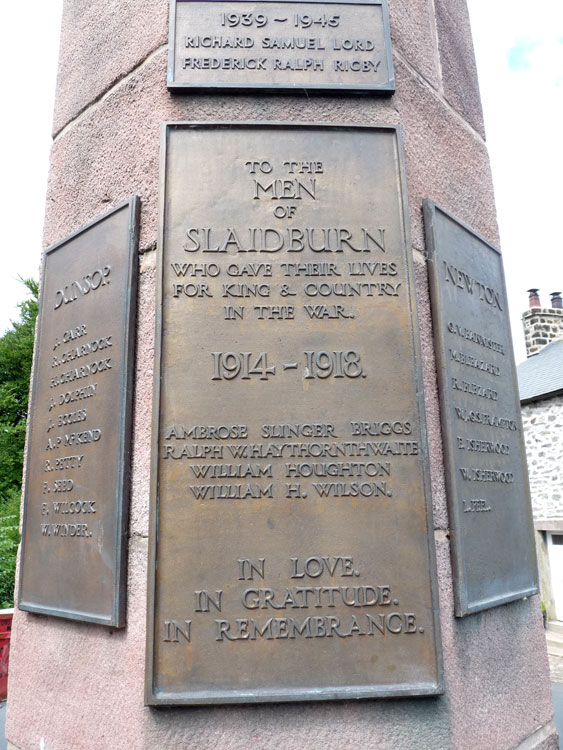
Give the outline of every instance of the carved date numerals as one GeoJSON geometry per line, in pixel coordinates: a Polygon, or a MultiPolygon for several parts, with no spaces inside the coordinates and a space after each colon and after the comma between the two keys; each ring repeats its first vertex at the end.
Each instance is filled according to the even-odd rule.
{"type": "Polygon", "coordinates": [[[361,361],[360,354],[354,350],[349,350],[345,351],[321,351],[317,352],[309,351],[305,352],[306,360],[306,370],[305,379],[313,379],[315,378],[326,379],[330,377],[339,378],[351,378],[366,377],[361,361]]]}
{"type": "Polygon", "coordinates": [[[340,15],[335,15],[329,16],[325,14],[312,16],[307,14],[296,14],[293,18],[293,23],[295,27],[306,29],[311,27],[317,25],[323,28],[330,27],[335,28],[339,26],[340,20],[340,15]]]}
{"type": "MultiPolygon", "coordinates": [[[[355,350],[343,351],[305,351],[304,373],[304,379],[352,378],[367,377],[362,364],[360,354],[355,350]]],[[[275,366],[268,364],[268,355],[265,351],[257,354],[250,352],[212,352],[213,368],[212,380],[233,380],[239,377],[245,381],[257,376],[260,380],[266,380],[277,373],[275,366]]],[[[297,362],[283,364],[283,370],[297,370],[299,366],[297,362]]]]}
{"type": "MultiPolygon", "coordinates": [[[[269,20],[267,16],[261,13],[254,13],[248,12],[242,13],[233,12],[229,13],[221,13],[220,18],[222,27],[236,28],[240,26],[262,28],[266,26],[269,20]]],[[[292,17],[293,26],[297,28],[308,29],[317,26],[324,28],[337,28],[340,23],[340,16],[336,15],[318,14],[320,15],[296,14],[292,17]]],[[[288,18],[275,18],[275,22],[282,23],[288,21],[288,18]]]]}
{"type": "Polygon", "coordinates": [[[240,25],[248,27],[253,26],[260,28],[266,26],[268,22],[268,18],[264,14],[242,13],[232,12],[234,13],[221,13],[221,25],[234,28],[240,25]]]}
{"type": "Polygon", "coordinates": [[[261,380],[268,380],[269,375],[275,375],[276,369],[272,366],[268,366],[268,353],[262,352],[256,355],[250,352],[213,352],[213,375],[212,380],[231,380],[240,376],[243,380],[248,380],[256,376],[261,380]]]}

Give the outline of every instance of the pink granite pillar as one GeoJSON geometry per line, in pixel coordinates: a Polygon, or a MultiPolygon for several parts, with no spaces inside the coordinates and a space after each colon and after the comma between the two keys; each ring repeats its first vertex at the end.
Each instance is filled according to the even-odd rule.
{"type": "Polygon", "coordinates": [[[423,198],[432,198],[496,245],[499,241],[493,193],[466,0],[389,0],[397,93],[392,97],[303,97],[260,95],[170,95],[166,88],[168,0],[65,0],[44,238],[47,247],[135,193],[142,199],[140,272],[128,584],[128,625],[122,632],[15,611],[12,644],[7,735],[12,747],[21,750],[233,750],[378,749],[461,750],[558,747],[553,718],[546,649],[538,596],[458,620],[454,618],[448,523],[421,208],[423,198]],[[403,124],[412,237],[422,335],[446,692],[441,698],[155,710],[145,707],[143,700],[155,276],[160,122],[168,120],[256,120],[403,124]]]}

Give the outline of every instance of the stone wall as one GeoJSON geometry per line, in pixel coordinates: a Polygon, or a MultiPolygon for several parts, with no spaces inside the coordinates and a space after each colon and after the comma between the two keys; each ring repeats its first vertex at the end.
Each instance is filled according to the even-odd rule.
{"type": "Polygon", "coordinates": [[[547,400],[528,404],[522,407],[522,414],[533,508],[534,520],[563,518],[563,395],[547,400]]]}
{"type": "Polygon", "coordinates": [[[557,747],[539,596],[458,620],[454,617],[450,541],[422,217],[422,199],[432,198],[497,246],[499,241],[489,160],[486,145],[466,0],[389,0],[397,91],[393,97],[347,96],[169,94],[166,88],[168,0],[65,0],[58,86],[44,234],[45,246],[51,245],[135,193],[142,199],[136,374],[128,576],[128,627],[120,631],[16,611],[13,627],[7,737],[20,750],[261,750],[339,750],[343,747],[384,750],[459,750],[557,747]],[[209,121],[254,120],[401,124],[403,128],[414,265],[416,274],[429,444],[445,680],[443,697],[309,704],[150,709],[143,702],[155,279],[160,125],[167,120],[209,121]]]}
{"type": "Polygon", "coordinates": [[[563,309],[549,308],[532,308],[523,313],[522,317],[526,347],[527,357],[536,354],[552,341],[558,340],[563,338],[563,309]]]}
{"type": "MultiPolygon", "coordinates": [[[[557,524],[549,523],[556,520],[563,522],[563,395],[547,400],[528,404],[522,407],[522,416],[525,439],[534,521],[540,529],[547,527],[560,533],[563,528],[557,524]]],[[[556,619],[555,607],[552,592],[547,544],[545,531],[536,531],[536,543],[539,568],[541,596],[547,610],[548,619],[556,619]]]]}

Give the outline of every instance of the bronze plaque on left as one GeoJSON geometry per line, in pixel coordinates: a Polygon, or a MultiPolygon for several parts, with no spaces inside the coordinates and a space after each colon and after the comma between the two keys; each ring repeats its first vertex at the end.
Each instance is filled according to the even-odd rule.
{"type": "Polygon", "coordinates": [[[243,0],[171,0],[168,76],[168,88],[173,91],[204,89],[290,91],[359,91],[392,94],[395,89],[387,0],[309,0],[261,0],[250,2],[243,0]]]}
{"type": "Polygon", "coordinates": [[[139,200],[136,196],[46,251],[43,266],[27,451],[20,581],[18,606],[22,610],[117,627],[125,625],[129,458],[137,274],[136,270],[139,200]]]}
{"type": "Polygon", "coordinates": [[[221,125],[169,124],[164,133],[152,475],[150,592],[146,695],[151,705],[336,699],[438,694],[441,690],[439,627],[418,336],[400,135],[396,127],[316,126],[265,123],[221,125]]]}

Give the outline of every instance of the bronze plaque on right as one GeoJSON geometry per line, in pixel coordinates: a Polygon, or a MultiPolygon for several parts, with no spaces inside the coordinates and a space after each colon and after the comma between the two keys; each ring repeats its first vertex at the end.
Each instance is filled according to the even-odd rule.
{"type": "Polygon", "coordinates": [[[501,253],[433,202],[424,201],[424,211],[438,372],[455,581],[456,616],[460,617],[533,595],[538,592],[538,581],[532,515],[520,410],[501,253]]]}

